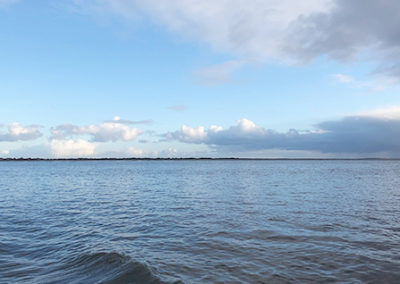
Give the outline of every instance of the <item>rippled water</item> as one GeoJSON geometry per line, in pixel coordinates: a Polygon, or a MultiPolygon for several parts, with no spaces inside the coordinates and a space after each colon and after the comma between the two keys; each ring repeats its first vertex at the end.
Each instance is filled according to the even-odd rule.
{"type": "Polygon", "coordinates": [[[207,283],[285,283],[334,281],[343,282],[400,283],[400,161],[82,161],[42,162],[0,162],[0,282],[9,283],[207,283]]]}

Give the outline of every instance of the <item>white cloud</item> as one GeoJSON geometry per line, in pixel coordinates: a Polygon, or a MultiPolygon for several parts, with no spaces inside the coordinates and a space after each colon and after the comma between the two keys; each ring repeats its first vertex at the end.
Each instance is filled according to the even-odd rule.
{"type": "Polygon", "coordinates": [[[379,92],[384,91],[395,86],[395,85],[399,83],[399,80],[395,78],[391,78],[384,76],[377,76],[370,80],[360,80],[356,79],[352,76],[339,73],[337,74],[333,74],[332,76],[334,80],[342,84],[345,84],[351,87],[351,88],[358,89],[369,92],[379,92]]]}
{"type": "Polygon", "coordinates": [[[37,129],[41,127],[37,125],[33,125],[23,126],[20,124],[15,122],[8,125],[8,132],[6,133],[1,132],[1,128],[0,131],[0,141],[21,141],[34,140],[42,136],[42,133],[37,129]]]}
{"type": "Polygon", "coordinates": [[[141,149],[138,149],[133,147],[129,147],[127,151],[127,153],[129,156],[138,157],[142,157],[144,153],[145,152],[141,149]]]}
{"type": "MultiPolygon", "coordinates": [[[[265,63],[271,60],[306,63],[322,56],[345,62],[367,52],[372,60],[378,63],[378,72],[400,78],[400,40],[398,36],[400,1],[396,0],[375,1],[355,0],[304,0],[300,1],[284,0],[173,0],[166,1],[154,0],[74,0],[75,4],[80,10],[93,15],[112,15],[119,19],[131,21],[145,17],[184,37],[204,42],[216,50],[234,55],[238,61],[257,62],[265,63]]],[[[220,65],[197,71],[205,82],[224,82],[236,67],[220,65]]]]}
{"type": "Polygon", "coordinates": [[[340,83],[350,83],[354,81],[354,78],[353,77],[349,75],[342,74],[338,73],[340,74],[334,74],[333,77],[340,83]]]}
{"type": "Polygon", "coordinates": [[[135,139],[139,135],[144,132],[142,130],[130,126],[133,122],[122,120],[118,117],[116,117],[111,121],[106,121],[98,125],[77,126],[68,124],[60,125],[56,127],[52,127],[51,130],[52,135],[51,139],[63,139],[72,137],[77,136],[88,135],[92,137],[92,142],[127,141],[131,141],[135,139]]]}
{"type": "Polygon", "coordinates": [[[196,128],[192,128],[185,125],[183,125],[180,132],[175,133],[179,136],[175,137],[179,140],[190,143],[192,142],[194,143],[203,142],[206,140],[207,136],[207,132],[206,132],[204,127],[202,126],[196,128]]]}
{"type": "Polygon", "coordinates": [[[259,127],[255,125],[255,123],[247,119],[244,118],[239,120],[238,121],[237,129],[241,132],[249,133],[254,132],[261,132],[263,131],[262,128],[259,127]]]}
{"type": "Polygon", "coordinates": [[[400,106],[390,106],[390,107],[374,109],[374,110],[363,112],[358,113],[357,115],[363,117],[368,117],[381,119],[392,120],[400,120],[400,106]]]}
{"type": "Polygon", "coordinates": [[[210,132],[218,132],[223,130],[223,127],[214,125],[211,125],[209,129],[210,132]]]}
{"type": "Polygon", "coordinates": [[[286,57],[281,46],[285,45],[288,26],[302,16],[307,16],[317,12],[328,12],[332,6],[332,0],[304,0],[300,1],[284,0],[216,0],[210,1],[188,0],[172,0],[168,1],[150,0],[75,0],[76,5],[85,11],[105,15],[107,12],[129,20],[136,19],[142,15],[146,16],[155,22],[164,25],[170,30],[192,38],[206,42],[215,49],[232,53],[251,60],[264,60],[270,58],[286,57]]]}
{"type": "Polygon", "coordinates": [[[9,154],[9,150],[3,150],[1,151],[0,152],[2,155],[8,155],[9,154]]]}
{"type": "Polygon", "coordinates": [[[217,84],[226,83],[230,81],[231,74],[238,69],[246,63],[243,61],[232,60],[219,64],[217,64],[201,68],[194,71],[193,74],[197,82],[201,84],[208,85],[213,85],[217,84]]]}
{"type": "Polygon", "coordinates": [[[66,158],[87,157],[95,155],[96,144],[81,139],[75,140],[70,139],[66,140],[60,140],[54,139],[50,141],[50,145],[51,151],[53,156],[57,158],[66,158]]]}

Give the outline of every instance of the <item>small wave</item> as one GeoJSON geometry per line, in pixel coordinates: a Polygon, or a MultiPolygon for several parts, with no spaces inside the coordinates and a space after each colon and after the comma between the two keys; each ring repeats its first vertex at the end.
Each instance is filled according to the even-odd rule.
{"type": "Polygon", "coordinates": [[[92,254],[85,254],[66,262],[60,266],[50,274],[55,274],[52,281],[59,283],[149,283],[154,284],[163,283],[151,270],[146,264],[134,261],[128,256],[113,252],[100,252],[92,254]]]}

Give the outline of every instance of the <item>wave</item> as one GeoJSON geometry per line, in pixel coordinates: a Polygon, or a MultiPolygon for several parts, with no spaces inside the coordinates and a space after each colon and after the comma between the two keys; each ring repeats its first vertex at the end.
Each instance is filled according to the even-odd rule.
{"type": "MultiPolygon", "coordinates": [[[[147,283],[154,284],[165,283],[158,278],[146,264],[134,261],[128,256],[114,252],[99,252],[92,254],[85,254],[68,261],[61,265],[52,274],[54,275],[50,278],[56,283],[102,283],[106,284],[117,283],[147,283]]],[[[49,273],[46,278],[49,279],[49,273]]]]}

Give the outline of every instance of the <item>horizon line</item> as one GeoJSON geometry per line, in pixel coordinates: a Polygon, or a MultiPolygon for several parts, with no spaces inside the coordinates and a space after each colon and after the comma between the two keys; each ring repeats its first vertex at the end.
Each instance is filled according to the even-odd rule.
{"type": "Polygon", "coordinates": [[[367,160],[400,160],[400,158],[383,158],[379,157],[361,158],[248,158],[226,157],[220,157],[216,158],[210,157],[178,157],[164,158],[161,157],[155,158],[146,157],[140,158],[133,157],[125,158],[88,158],[29,158],[19,157],[21,158],[0,158],[0,161],[142,161],[151,161],[174,160],[256,160],[264,161],[293,160],[343,160],[343,161],[347,160],[351,161],[352,160],[356,161],[367,160]]]}

